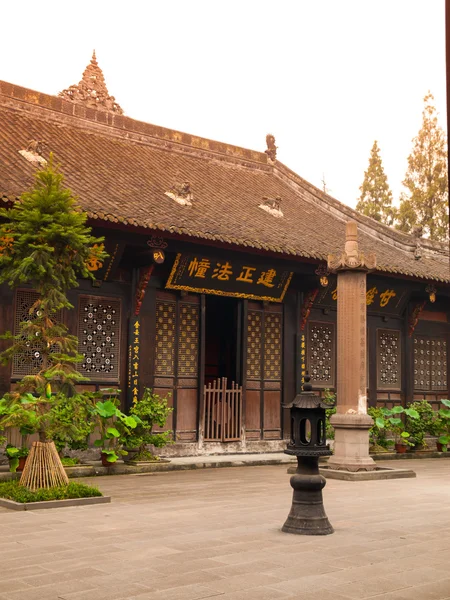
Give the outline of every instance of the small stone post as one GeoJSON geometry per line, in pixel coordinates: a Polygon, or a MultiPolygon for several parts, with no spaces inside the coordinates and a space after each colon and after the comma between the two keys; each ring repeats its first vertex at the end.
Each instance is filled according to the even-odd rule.
{"type": "Polygon", "coordinates": [[[376,256],[372,254],[366,256],[359,250],[357,236],[357,223],[352,221],[347,223],[345,249],[341,256],[328,256],[328,266],[330,270],[337,273],[337,412],[329,419],[335,430],[334,455],[329,458],[329,468],[352,471],[370,471],[376,468],[375,462],[369,455],[369,430],[373,423],[372,419],[367,413],[367,375],[366,316],[367,312],[366,299],[366,273],[376,267],[376,256]]]}

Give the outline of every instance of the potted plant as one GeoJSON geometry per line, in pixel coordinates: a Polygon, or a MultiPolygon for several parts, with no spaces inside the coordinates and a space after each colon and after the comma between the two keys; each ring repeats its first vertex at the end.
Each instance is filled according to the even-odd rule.
{"type": "Polygon", "coordinates": [[[19,472],[23,471],[25,465],[26,459],[29,453],[29,449],[26,447],[22,447],[18,448],[10,444],[7,444],[5,451],[6,456],[8,457],[9,463],[10,472],[19,472]]]}
{"type": "Polygon", "coordinates": [[[131,435],[132,430],[136,428],[139,422],[138,417],[125,415],[116,405],[117,401],[114,397],[103,402],[101,401],[95,403],[94,414],[97,418],[96,421],[100,434],[100,438],[94,442],[95,446],[101,448],[101,458],[103,466],[110,466],[117,461],[120,455],[126,455],[127,451],[123,447],[131,435]]]}
{"type": "Polygon", "coordinates": [[[415,409],[409,408],[404,408],[401,406],[395,406],[391,409],[383,408],[381,410],[382,415],[375,418],[375,423],[379,429],[386,428],[394,434],[394,446],[397,453],[405,453],[408,447],[412,447],[413,443],[409,441],[410,433],[406,431],[402,420],[399,415],[403,414],[413,419],[419,419],[419,414],[415,409]]]}
{"type": "Polygon", "coordinates": [[[438,414],[438,418],[436,419],[437,429],[437,433],[439,437],[437,441],[437,447],[438,451],[446,452],[450,443],[450,400],[446,399],[440,400],[446,408],[439,409],[438,414]]]}
{"type": "Polygon", "coordinates": [[[148,462],[159,460],[148,448],[149,445],[159,449],[172,442],[172,431],[165,431],[153,432],[154,426],[163,428],[169,416],[173,409],[168,406],[168,397],[162,398],[157,394],[153,393],[150,388],[145,388],[142,398],[131,407],[130,415],[137,419],[137,426],[132,430],[126,440],[126,446],[133,454],[131,459],[135,462],[148,462]]]}

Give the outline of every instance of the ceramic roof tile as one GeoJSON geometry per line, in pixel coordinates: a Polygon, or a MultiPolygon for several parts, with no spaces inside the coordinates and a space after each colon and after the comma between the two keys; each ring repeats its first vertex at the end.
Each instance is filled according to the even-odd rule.
{"type": "Polygon", "coordinates": [[[167,146],[163,139],[178,139],[173,132],[120,117],[113,116],[122,128],[90,122],[85,118],[66,117],[65,101],[60,111],[48,108],[51,97],[38,98],[34,104],[46,104],[40,109],[0,96],[0,196],[15,198],[32,185],[35,166],[18,153],[26,148],[30,139],[45,140],[47,152],[52,151],[64,174],[67,185],[76,193],[82,206],[92,217],[148,228],[179,232],[197,238],[214,239],[244,246],[269,250],[287,255],[325,259],[329,253],[339,252],[343,247],[346,221],[354,217],[359,223],[361,249],[366,252],[373,251],[377,254],[378,270],[444,281],[450,281],[448,250],[443,246],[422,240],[423,252],[419,261],[414,258],[415,239],[391,230],[357,214],[351,209],[328,197],[279,163],[268,164],[266,154],[232,147],[182,134],[190,143],[167,146]],[[182,206],[165,194],[177,182],[188,181],[193,195],[192,207],[182,206]],[[277,218],[258,207],[264,196],[272,198],[280,195],[283,217],[277,218]],[[142,131],[150,130],[153,135],[134,135],[140,126],[142,131]]]}

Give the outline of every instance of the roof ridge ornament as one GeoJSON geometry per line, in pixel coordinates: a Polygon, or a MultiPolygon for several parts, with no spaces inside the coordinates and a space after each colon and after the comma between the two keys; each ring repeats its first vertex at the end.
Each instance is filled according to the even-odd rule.
{"type": "Polygon", "coordinates": [[[31,139],[28,143],[26,150],[19,150],[19,152],[25,159],[34,164],[39,164],[43,166],[47,165],[47,160],[42,156],[46,143],[42,140],[31,139]]]}
{"type": "Polygon", "coordinates": [[[266,140],[267,148],[265,151],[269,159],[272,163],[275,162],[276,158],[277,151],[277,147],[275,144],[275,137],[271,134],[270,133],[266,135],[266,140]]]}
{"type": "Polygon", "coordinates": [[[98,65],[95,49],[90,62],[83,73],[82,78],[78,84],[70,86],[57,95],[66,100],[105,112],[121,115],[123,114],[123,110],[115,100],[114,96],[110,95],[107,88],[102,70],[98,65]]]}
{"type": "Polygon", "coordinates": [[[271,198],[264,195],[263,202],[258,206],[262,209],[276,217],[283,217],[283,213],[280,206],[282,200],[280,196],[276,196],[275,198],[271,198]]]}
{"type": "Polygon", "coordinates": [[[374,253],[366,254],[359,251],[358,234],[358,229],[356,221],[349,221],[346,225],[346,238],[344,252],[339,255],[328,255],[328,267],[330,271],[334,272],[342,270],[360,270],[369,271],[376,268],[376,257],[374,253]]]}
{"type": "Polygon", "coordinates": [[[171,187],[169,191],[165,192],[165,195],[171,198],[181,205],[186,206],[192,206],[192,201],[194,197],[190,187],[190,183],[186,180],[180,184],[175,184],[171,187]]]}

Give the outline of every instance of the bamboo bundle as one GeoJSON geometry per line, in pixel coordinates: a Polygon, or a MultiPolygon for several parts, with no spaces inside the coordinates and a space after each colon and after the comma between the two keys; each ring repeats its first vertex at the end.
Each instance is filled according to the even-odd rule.
{"type": "Polygon", "coordinates": [[[19,484],[32,491],[42,488],[48,488],[65,485],[68,485],[69,481],[53,441],[39,442],[33,442],[32,447],[26,462],[19,484]]]}

